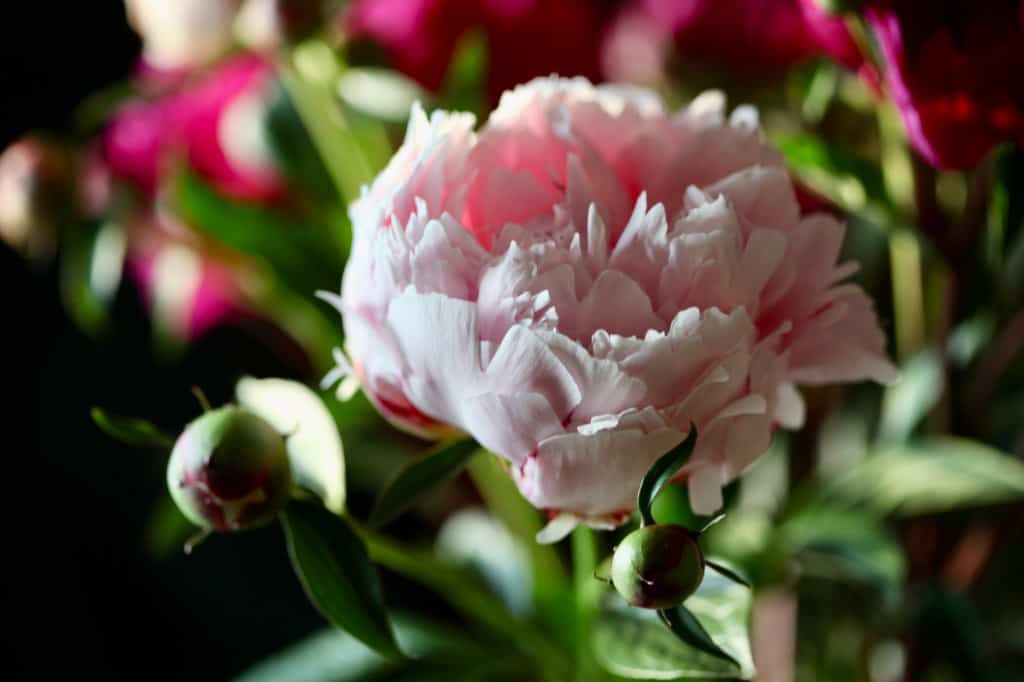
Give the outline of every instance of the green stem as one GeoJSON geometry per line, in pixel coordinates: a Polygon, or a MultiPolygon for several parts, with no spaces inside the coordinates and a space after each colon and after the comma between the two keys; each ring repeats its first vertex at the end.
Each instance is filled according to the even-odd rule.
{"type": "Polygon", "coordinates": [[[539,632],[528,624],[517,619],[507,611],[498,599],[479,583],[475,576],[438,560],[431,552],[407,547],[363,526],[352,520],[352,524],[366,544],[372,561],[442,594],[461,615],[487,629],[502,642],[518,647],[522,653],[536,661],[548,680],[563,680],[569,666],[563,653],[555,647],[539,632]]]}
{"type": "Polygon", "coordinates": [[[536,534],[543,528],[538,512],[522,498],[505,467],[497,457],[488,455],[472,459],[468,466],[468,471],[490,511],[516,536],[522,541],[530,556],[533,572],[535,595],[537,590],[562,593],[570,587],[560,559],[552,546],[536,543],[536,534]]]}
{"type": "Polygon", "coordinates": [[[598,543],[593,530],[581,525],[572,534],[573,577],[576,609],[576,637],[577,641],[576,654],[576,681],[587,682],[598,678],[600,674],[593,656],[591,645],[591,632],[598,605],[603,589],[602,584],[595,578],[594,573],[600,559],[598,543]]]}

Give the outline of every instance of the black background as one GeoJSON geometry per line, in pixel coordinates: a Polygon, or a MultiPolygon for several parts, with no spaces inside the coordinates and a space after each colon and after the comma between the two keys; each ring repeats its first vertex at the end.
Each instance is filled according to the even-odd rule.
{"type": "MultiPolygon", "coordinates": [[[[155,358],[148,325],[137,295],[126,287],[118,299],[114,327],[102,341],[85,337],[70,323],[60,306],[55,268],[32,268],[5,245],[0,244],[0,288],[5,305],[2,327],[4,409],[3,478],[6,528],[4,563],[14,568],[5,615],[15,653],[14,677],[25,679],[85,678],[147,680],[172,679],[221,680],[323,623],[304,598],[287,562],[280,531],[275,527],[208,542],[191,555],[154,561],[143,548],[143,530],[153,502],[163,487],[164,458],[121,446],[99,433],[87,415],[91,405],[101,405],[116,413],[142,415],[176,431],[199,411],[188,387],[201,384],[216,403],[228,399],[233,378],[243,373],[265,375],[285,373],[250,329],[216,331],[181,358],[155,358]]],[[[139,43],[125,22],[121,0],[89,0],[85,2],[3,2],[0,17],[4,105],[0,117],[0,141],[4,146],[26,131],[66,129],[74,106],[86,95],[131,73],[139,43]]]]}

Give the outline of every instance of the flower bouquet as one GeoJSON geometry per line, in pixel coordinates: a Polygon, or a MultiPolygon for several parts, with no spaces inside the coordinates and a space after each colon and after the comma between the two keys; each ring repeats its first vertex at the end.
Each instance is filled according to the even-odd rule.
{"type": "MultiPolygon", "coordinates": [[[[155,502],[165,543],[194,555],[240,531],[280,526],[297,581],[329,626],[277,653],[254,650],[244,680],[562,680],[665,679],[1010,680],[1024,657],[1019,641],[1001,644],[973,599],[984,570],[1005,571],[1024,488],[1022,390],[1023,154],[1005,143],[1024,144],[1024,11],[1019,2],[957,3],[720,0],[715,2],[183,0],[126,0],[127,17],[143,41],[132,82],[86,102],[74,146],[26,137],[0,156],[0,225],[7,240],[39,262],[57,255],[68,312],[91,334],[117,333],[110,300],[130,282],[153,319],[155,348],[169,360],[213,329],[259,320],[264,343],[292,369],[287,377],[242,377],[229,400],[214,406],[197,387],[197,417],[172,429],[95,408],[92,417],[113,438],[166,455],[166,497],[155,502]],[[928,630],[938,617],[956,647],[942,650],[928,630]]],[[[1021,608],[995,604],[986,613],[1019,625],[1021,608]]]]}

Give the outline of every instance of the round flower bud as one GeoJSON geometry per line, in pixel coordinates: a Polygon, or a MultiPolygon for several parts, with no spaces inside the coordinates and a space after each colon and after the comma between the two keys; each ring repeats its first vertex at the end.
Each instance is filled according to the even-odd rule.
{"type": "Polygon", "coordinates": [[[56,245],[60,225],[71,200],[71,160],[60,148],[35,137],[25,137],[11,145],[0,154],[0,238],[29,257],[43,259],[52,253],[56,245]]]}
{"type": "Polygon", "coordinates": [[[641,528],[629,534],[616,549],[612,559],[611,578],[614,586],[630,605],[643,608],[659,609],[666,608],[679,604],[696,591],[701,582],[704,572],[704,559],[702,551],[689,529],[678,525],[654,525],[641,528]]]}
{"type": "Polygon", "coordinates": [[[197,525],[219,531],[235,531],[264,524],[272,520],[288,501],[292,485],[292,476],[283,436],[262,418],[233,406],[227,406],[204,414],[187,426],[175,445],[168,464],[167,481],[172,498],[185,516],[197,525]]]}

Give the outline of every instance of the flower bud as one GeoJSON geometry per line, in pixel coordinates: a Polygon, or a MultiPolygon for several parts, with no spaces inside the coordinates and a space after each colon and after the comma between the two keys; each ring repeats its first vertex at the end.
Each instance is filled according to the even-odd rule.
{"type": "Polygon", "coordinates": [[[689,529],[679,525],[652,525],[643,527],[629,534],[616,549],[612,559],[611,580],[616,589],[630,605],[643,608],[659,609],[671,607],[682,602],[697,590],[704,575],[704,559],[702,551],[689,529]]]}
{"type": "Polygon", "coordinates": [[[288,501],[292,485],[292,476],[283,436],[262,418],[233,406],[227,406],[204,414],[187,426],[175,445],[170,457],[167,473],[167,481],[172,498],[185,516],[197,525],[219,531],[235,531],[264,524],[272,520],[288,501]]]}
{"type": "Polygon", "coordinates": [[[0,238],[29,257],[44,258],[54,250],[63,213],[67,210],[71,196],[71,162],[60,148],[33,137],[26,137],[14,143],[0,154],[0,238]]]}

